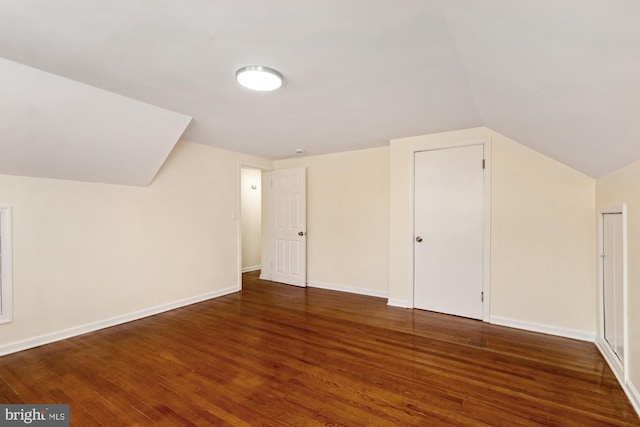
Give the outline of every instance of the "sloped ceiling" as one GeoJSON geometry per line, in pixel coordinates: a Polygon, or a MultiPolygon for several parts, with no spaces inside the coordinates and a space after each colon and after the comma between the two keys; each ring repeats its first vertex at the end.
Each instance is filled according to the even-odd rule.
{"type": "Polygon", "coordinates": [[[0,142],[0,171],[6,174],[54,178],[105,183],[144,186],[149,185],[189,122],[189,117],[136,101],[0,58],[0,80],[4,84],[0,101],[0,142]]]}
{"type": "MultiPolygon", "coordinates": [[[[387,0],[266,0],[261,2],[246,0],[0,0],[0,57],[126,97],[178,113],[175,118],[194,117],[183,137],[189,140],[274,159],[292,157],[296,148],[316,154],[387,145],[388,139],[485,125],[596,178],[640,157],[640,2],[633,0],[501,0],[404,0],[398,3],[387,0]],[[279,70],[286,78],[282,89],[273,93],[255,93],[239,87],[233,78],[238,67],[259,63],[279,70]]],[[[40,128],[43,117],[27,116],[29,109],[23,105],[19,112],[5,111],[15,127],[40,128]]],[[[66,120],[64,129],[71,133],[85,118],[79,110],[76,121],[66,120]]],[[[0,162],[0,173],[14,173],[8,168],[20,159],[16,157],[0,162]]],[[[178,128],[164,129],[161,120],[154,121],[158,135],[168,131],[175,140],[178,128]]],[[[102,134],[111,124],[106,119],[94,127],[95,134],[102,134]]],[[[106,132],[109,136],[98,144],[108,145],[117,139],[117,132],[106,132]]],[[[61,153],[73,157],[77,144],[59,149],[61,153]]],[[[66,137],[62,131],[48,142],[55,147],[66,137]]],[[[0,124],[0,141],[3,150],[8,135],[0,124]]],[[[136,122],[140,113],[125,114],[136,122]]],[[[25,137],[24,144],[37,144],[25,137]]],[[[115,159],[104,157],[105,164],[115,159]]]]}

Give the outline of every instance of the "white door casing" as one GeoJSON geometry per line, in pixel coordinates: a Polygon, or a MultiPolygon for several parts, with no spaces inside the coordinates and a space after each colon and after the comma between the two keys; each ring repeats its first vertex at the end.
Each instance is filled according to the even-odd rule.
{"type": "Polygon", "coordinates": [[[477,319],[483,319],[483,281],[485,210],[484,146],[481,144],[414,152],[414,281],[413,291],[414,307],[444,313],[477,319]]]}
{"type": "Polygon", "coordinates": [[[624,364],[623,303],[623,274],[622,251],[622,213],[608,213],[603,215],[603,251],[602,258],[604,316],[604,338],[618,358],[624,364]]]}
{"type": "Polygon", "coordinates": [[[599,257],[598,268],[598,332],[596,338],[596,344],[623,388],[629,379],[629,373],[624,362],[629,359],[628,302],[628,265],[627,232],[627,211],[626,204],[617,205],[598,209],[598,253],[599,257]]]}
{"type": "Polygon", "coordinates": [[[271,185],[269,209],[271,233],[270,243],[271,263],[271,280],[276,282],[305,287],[306,281],[306,168],[295,168],[293,169],[279,170],[271,172],[271,185]]]}
{"type": "Polygon", "coordinates": [[[12,210],[11,206],[5,205],[0,205],[0,324],[12,322],[13,318],[13,311],[12,307],[13,303],[12,290],[13,292],[12,269],[12,239],[11,235],[12,231],[11,220],[12,210]]]}

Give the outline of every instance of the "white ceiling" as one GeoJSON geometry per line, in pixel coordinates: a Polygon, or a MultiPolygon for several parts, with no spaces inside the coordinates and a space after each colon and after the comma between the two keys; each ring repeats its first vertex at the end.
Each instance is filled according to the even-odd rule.
{"type": "MultiPolygon", "coordinates": [[[[316,154],[387,145],[388,139],[485,125],[596,178],[640,157],[640,3],[636,0],[481,0],[346,0],[134,0],[0,0],[0,57],[105,90],[177,113],[175,120],[193,117],[183,137],[188,140],[275,159],[293,156],[297,147],[316,154]],[[273,93],[257,93],[241,88],[233,81],[236,69],[254,63],[278,69],[286,78],[282,89],[273,93]]],[[[60,146],[61,155],[73,156],[78,144],[62,145],[65,134],[51,135],[50,145],[60,146]]],[[[76,121],[65,121],[69,134],[89,116],[98,114],[92,108],[78,112],[76,121]]],[[[27,115],[15,121],[22,126],[39,129],[44,118],[27,115]]],[[[0,141],[3,145],[21,130],[0,126],[0,141]]],[[[0,162],[0,173],[12,173],[9,166],[20,161],[18,157],[0,162]]],[[[129,145],[110,132],[110,139],[99,144],[129,145]]],[[[99,135],[111,125],[105,120],[93,130],[99,135]]],[[[104,158],[106,169],[118,167],[113,158],[104,158]]],[[[154,150],[150,133],[146,149],[153,158],[154,150]]]]}

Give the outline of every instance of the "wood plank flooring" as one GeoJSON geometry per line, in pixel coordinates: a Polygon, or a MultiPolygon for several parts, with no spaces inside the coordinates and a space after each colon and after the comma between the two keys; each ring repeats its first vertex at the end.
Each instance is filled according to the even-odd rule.
{"type": "Polygon", "coordinates": [[[72,426],[222,425],[245,426],[367,425],[378,426],[438,425],[571,426],[640,425],[640,421],[611,372],[593,344],[490,325],[481,322],[421,311],[388,307],[383,299],[310,288],[305,289],[261,281],[253,274],[244,275],[244,291],[152,317],[0,358],[0,403],[69,403],[72,426]]]}

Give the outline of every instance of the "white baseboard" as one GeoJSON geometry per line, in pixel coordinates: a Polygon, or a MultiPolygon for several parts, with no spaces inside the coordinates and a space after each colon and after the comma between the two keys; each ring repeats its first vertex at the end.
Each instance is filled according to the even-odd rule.
{"type": "Polygon", "coordinates": [[[171,310],[240,291],[239,287],[235,286],[230,288],[214,291],[165,304],[90,323],[55,332],[42,335],[17,341],[6,344],[0,346],[0,356],[21,351],[95,331],[125,323],[171,310]]]}
{"type": "Polygon", "coordinates": [[[629,381],[623,387],[632,405],[636,411],[640,417],[640,393],[633,383],[629,381]]]}
{"type": "Polygon", "coordinates": [[[244,273],[259,270],[261,269],[261,265],[258,265],[254,266],[246,267],[242,268],[242,273],[244,273]]]}
{"type": "Polygon", "coordinates": [[[342,285],[320,282],[312,281],[308,281],[306,286],[317,288],[351,293],[382,298],[388,298],[388,293],[366,289],[342,285]]]}
{"type": "Polygon", "coordinates": [[[268,274],[263,274],[262,271],[258,279],[262,280],[271,281],[271,276],[268,274]]]}
{"type": "Polygon", "coordinates": [[[409,304],[407,300],[399,299],[388,299],[388,301],[387,305],[395,307],[405,308],[409,308],[409,304]]]}
{"type": "Polygon", "coordinates": [[[617,358],[617,357],[609,345],[601,337],[597,337],[595,341],[596,346],[614,374],[616,378],[621,385],[625,382],[624,375],[624,368],[621,362],[617,358]]]}
{"type": "Polygon", "coordinates": [[[580,340],[582,341],[595,342],[595,335],[596,334],[584,331],[558,327],[550,325],[528,322],[495,316],[490,316],[490,323],[498,325],[542,333],[580,340]]]}
{"type": "Polygon", "coordinates": [[[601,338],[597,338],[595,342],[598,349],[614,374],[614,375],[637,413],[640,417],[640,394],[631,381],[625,381],[623,369],[620,363],[614,358],[616,357],[608,345],[601,338]]]}

